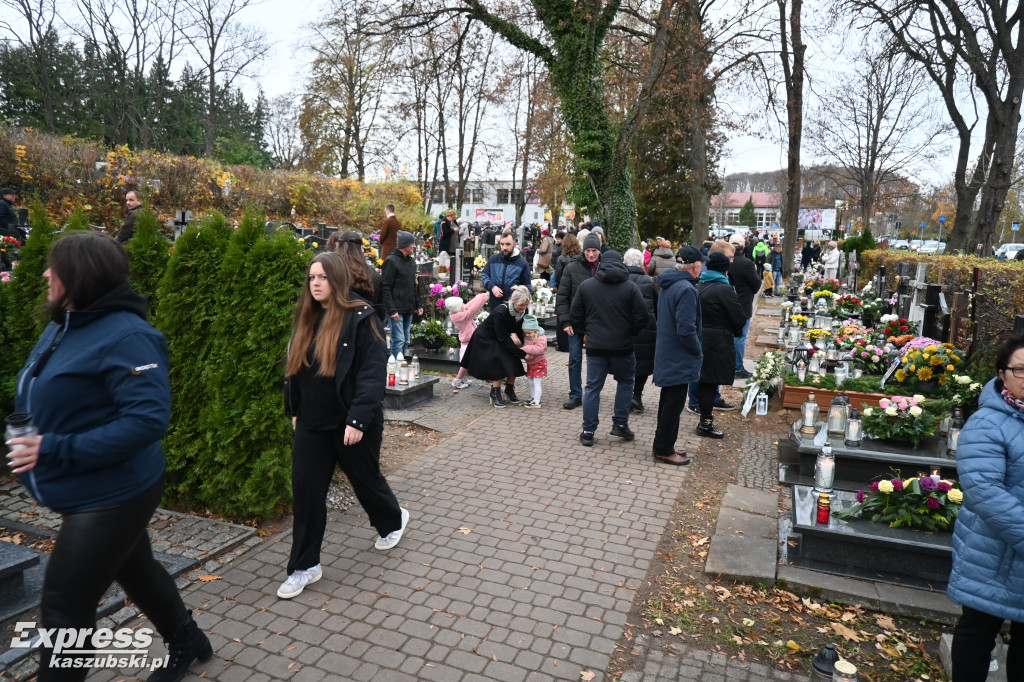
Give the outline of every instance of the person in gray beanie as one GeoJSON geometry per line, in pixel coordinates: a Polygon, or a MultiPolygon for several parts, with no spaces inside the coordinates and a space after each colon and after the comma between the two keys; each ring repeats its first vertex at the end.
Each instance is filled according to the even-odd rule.
{"type": "Polygon", "coordinates": [[[400,362],[404,361],[404,354],[409,344],[413,314],[422,315],[423,311],[416,284],[416,264],[412,256],[415,246],[415,236],[408,231],[400,230],[397,235],[396,246],[384,261],[382,267],[382,298],[386,313],[390,319],[392,341],[390,352],[400,362]]]}
{"type": "Polygon", "coordinates": [[[582,405],[583,392],[582,377],[583,337],[574,333],[570,313],[572,302],[582,283],[596,274],[601,258],[601,242],[598,236],[592,233],[586,236],[582,244],[583,252],[570,261],[563,269],[558,281],[558,288],[556,294],[556,313],[559,327],[563,329],[568,336],[569,348],[569,374],[570,394],[562,406],[566,409],[573,409],[582,405]]]}

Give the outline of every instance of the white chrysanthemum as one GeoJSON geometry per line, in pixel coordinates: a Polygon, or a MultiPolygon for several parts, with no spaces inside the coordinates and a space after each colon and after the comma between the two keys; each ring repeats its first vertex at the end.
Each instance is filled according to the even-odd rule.
{"type": "Polygon", "coordinates": [[[916,417],[922,414],[923,410],[918,406],[911,406],[908,411],[912,416],[916,417]]]}
{"type": "Polygon", "coordinates": [[[873,408],[869,407],[865,407],[862,413],[863,416],[871,416],[873,413],[873,408]]]}
{"type": "Polygon", "coordinates": [[[892,406],[885,408],[885,413],[890,416],[895,417],[898,413],[898,409],[895,407],[892,406]]]}

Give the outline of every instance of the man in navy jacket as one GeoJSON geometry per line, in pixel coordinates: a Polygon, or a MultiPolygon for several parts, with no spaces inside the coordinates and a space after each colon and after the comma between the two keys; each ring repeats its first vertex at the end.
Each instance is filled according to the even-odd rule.
{"type": "Polygon", "coordinates": [[[482,277],[483,284],[490,294],[489,307],[493,309],[507,301],[513,286],[522,285],[532,290],[530,268],[526,260],[520,255],[514,253],[515,247],[515,239],[509,232],[502,235],[499,241],[500,252],[493,254],[489,259],[483,270],[482,277]]]}

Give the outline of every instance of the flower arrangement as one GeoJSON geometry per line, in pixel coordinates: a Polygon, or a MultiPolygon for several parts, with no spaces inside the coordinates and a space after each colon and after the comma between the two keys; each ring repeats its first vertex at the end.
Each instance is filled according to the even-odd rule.
{"type": "Polygon", "coordinates": [[[977,402],[985,383],[975,381],[969,375],[950,374],[945,385],[946,393],[951,404],[958,407],[964,407],[972,411],[977,409],[977,402]]]}
{"type": "Polygon", "coordinates": [[[839,292],[840,286],[840,282],[834,279],[812,278],[805,283],[804,288],[805,293],[809,294],[813,292],[828,291],[834,294],[839,292]]]}
{"type": "Polygon", "coordinates": [[[483,323],[484,320],[486,320],[490,313],[486,310],[482,310],[475,316],[474,321],[478,326],[483,323]]]}
{"type": "Polygon", "coordinates": [[[808,317],[806,315],[796,314],[791,316],[790,323],[798,327],[805,327],[808,321],[808,317]]]}
{"type": "Polygon", "coordinates": [[[862,299],[862,304],[861,311],[863,316],[872,319],[877,318],[881,312],[887,305],[886,301],[880,298],[871,298],[869,299],[862,299]]]}
{"type": "Polygon", "coordinates": [[[956,354],[955,349],[951,344],[939,342],[925,337],[912,340],[903,346],[902,366],[894,373],[894,378],[901,383],[913,383],[937,379],[944,385],[947,381],[946,375],[955,371],[961,360],[960,356],[956,354]]]}
{"type": "Polygon", "coordinates": [[[549,304],[554,300],[554,294],[550,288],[544,287],[538,287],[534,289],[533,300],[538,303],[549,304]]]}
{"type": "Polygon", "coordinates": [[[885,350],[874,344],[865,342],[863,343],[856,343],[854,347],[849,351],[849,355],[854,365],[861,368],[868,373],[873,373],[882,372],[885,368],[885,350]]]}
{"type": "Polygon", "coordinates": [[[884,315],[880,318],[880,322],[883,326],[882,331],[887,340],[892,342],[896,337],[909,334],[914,335],[917,331],[917,323],[909,322],[906,318],[902,318],[895,315],[884,315]]]}
{"type": "Polygon", "coordinates": [[[828,339],[831,335],[829,331],[823,329],[819,329],[810,329],[808,332],[808,338],[813,341],[822,340],[828,339]]]}
{"type": "Polygon", "coordinates": [[[10,281],[12,277],[11,272],[7,271],[2,271],[4,272],[0,272],[0,283],[6,283],[10,281]]]}
{"type": "Polygon", "coordinates": [[[788,310],[792,310],[794,306],[794,302],[790,301],[786,301],[782,303],[780,307],[782,311],[788,310]]]}
{"type": "Polygon", "coordinates": [[[838,518],[864,517],[875,523],[885,523],[893,527],[907,527],[931,532],[951,530],[962,506],[963,494],[958,481],[923,475],[903,480],[897,470],[895,478],[872,482],[870,495],[858,490],[857,496],[858,504],[835,513],[838,518]]]}
{"type": "Polygon", "coordinates": [[[486,266],[487,260],[483,255],[477,255],[473,261],[473,265],[477,268],[482,268],[486,266]]]}
{"type": "Polygon", "coordinates": [[[445,309],[445,300],[450,297],[454,296],[458,296],[466,300],[466,296],[470,293],[468,284],[461,279],[450,285],[446,286],[438,282],[432,284],[426,296],[429,307],[442,311],[445,309]]]}
{"type": "Polygon", "coordinates": [[[459,346],[459,340],[457,335],[452,335],[448,333],[445,323],[440,320],[424,320],[419,324],[413,326],[411,332],[412,340],[428,348],[454,348],[459,346]]]}
{"type": "Polygon", "coordinates": [[[4,252],[13,251],[19,248],[21,244],[16,238],[9,236],[3,236],[0,240],[0,252],[4,252]]]}
{"type": "Polygon", "coordinates": [[[776,391],[778,380],[782,375],[785,369],[786,363],[783,353],[776,351],[767,351],[758,361],[751,377],[747,379],[746,389],[771,395],[776,391]]]}
{"type": "Polygon", "coordinates": [[[912,441],[916,449],[921,440],[934,434],[937,417],[932,411],[933,407],[923,395],[917,394],[911,396],[894,396],[880,400],[878,409],[865,405],[862,415],[862,422],[865,432],[881,438],[892,438],[912,441]]]}
{"type": "Polygon", "coordinates": [[[438,273],[441,274],[447,273],[449,270],[449,266],[439,265],[438,268],[438,273]]]}
{"type": "Polygon", "coordinates": [[[836,298],[835,305],[837,309],[846,313],[860,313],[863,307],[863,303],[859,297],[849,294],[836,298]]]}
{"type": "Polygon", "coordinates": [[[831,305],[835,302],[836,293],[828,290],[820,290],[812,293],[811,295],[816,303],[819,299],[825,299],[825,301],[831,305]]]}

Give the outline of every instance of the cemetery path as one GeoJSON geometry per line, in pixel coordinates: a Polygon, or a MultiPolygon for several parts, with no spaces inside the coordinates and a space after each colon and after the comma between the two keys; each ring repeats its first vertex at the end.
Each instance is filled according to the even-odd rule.
{"type": "MultiPolygon", "coordinates": [[[[649,411],[630,417],[637,439],[626,443],[608,435],[614,383],[609,381],[602,397],[602,422],[593,448],[582,448],[577,439],[582,412],[560,408],[567,393],[566,355],[551,349],[542,410],[487,407],[487,385],[476,382],[450,403],[453,410],[470,410],[479,415],[392,474],[388,480],[412,517],[404,539],[389,553],[372,549],[375,534],[358,506],[330,515],[322,556],[323,578],[291,601],[276,598],[292,538],[285,531],[184,589],[185,600],[213,641],[216,655],[208,664],[195,664],[193,672],[210,680],[259,682],[263,680],[605,680],[613,657],[632,651],[644,679],[716,680],[795,679],[789,675],[687,646],[670,655],[623,637],[629,612],[649,571],[688,471],[651,460],[658,389],[648,386],[644,397],[649,411]]],[[[697,417],[684,412],[679,445],[697,453],[703,443],[691,433],[697,417]]],[[[139,674],[138,669],[96,672],[90,679],[111,680],[139,674]]]]}

